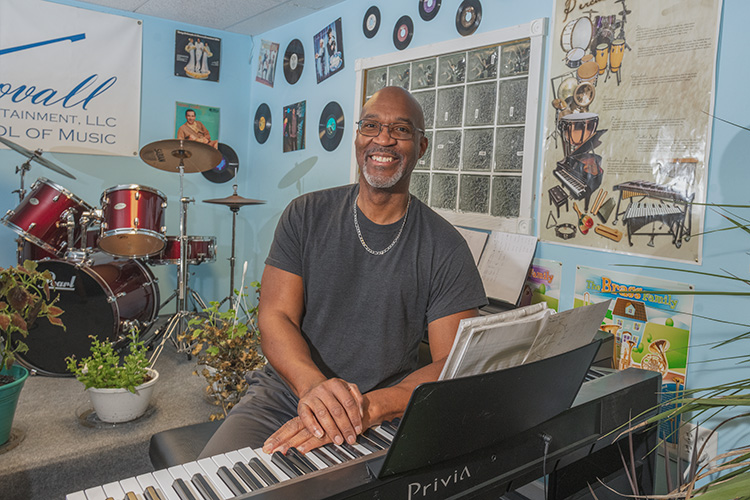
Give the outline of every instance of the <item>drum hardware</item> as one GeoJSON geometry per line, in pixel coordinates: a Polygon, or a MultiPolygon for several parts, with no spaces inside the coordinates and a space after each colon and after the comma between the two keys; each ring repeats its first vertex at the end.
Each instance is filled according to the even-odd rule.
{"type": "Polygon", "coordinates": [[[235,258],[236,224],[236,218],[239,211],[243,206],[250,205],[264,204],[266,201],[245,198],[237,194],[238,184],[233,184],[233,194],[225,198],[202,200],[206,203],[217,204],[228,206],[232,212],[232,238],[230,264],[230,288],[229,295],[220,302],[220,305],[230,299],[230,305],[234,294],[235,258]]]}
{"type": "MultiPolygon", "coordinates": [[[[191,313],[187,308],[188,293],[187,234],[187,218],[188,204],[195,200],[184,196],[184,174],[201,172],[210,170],[216,167],[223,159],[222,154],[216,149],[210,146],[199,142],[175,139],[169,139],[152,143],[145,146],[140,150],[140,156],[142,160],[151,166],[165,171],[180,173],[180,259],[178,265],[178,278],[176,294],[176,311],[164,328],[165,339],[169,337],[180,352],[187,352],[190,357],[190,347],[187,343],[177,340],[183,337],[186,330],[188,318],[191,313]]],[[[207,307],[194,291],[190,290],[190,296],[204,308],[207,307]]]]}

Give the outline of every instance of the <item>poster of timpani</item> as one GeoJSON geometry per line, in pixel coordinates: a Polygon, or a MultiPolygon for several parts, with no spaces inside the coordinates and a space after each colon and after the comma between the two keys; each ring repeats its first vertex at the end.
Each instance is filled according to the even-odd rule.
{"type": "Polygon", "coordinates": [[[714,77],[722,0],[559,0],[555,2],[549,73],[551,89],[543,106],[545,128],[542,168],[542,189],[539,209],[540,237],[543,241],[694,263],[701,262],[702,230],[714,95],[714,77]]]}

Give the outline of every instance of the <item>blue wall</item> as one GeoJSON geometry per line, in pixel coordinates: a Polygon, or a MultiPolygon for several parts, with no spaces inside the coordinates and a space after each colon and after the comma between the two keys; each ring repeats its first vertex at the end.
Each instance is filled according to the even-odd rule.
{"type": "MultiPolygon", "coordinates": [[[[221,138],[238,152],[241,165],[237,181],[242,196],[267,200],[268,204],[243,208],[238,218],[238,269],[248,260],[248,279],[259,279],[278,217],[288,202],[301,193],[349,182],[353,133],[352,114],[356,103],[354,60],[392,52],[391,29],[400,15],[409,14],[414,21],[415,33],[410,48],[458,38],[453,20],[460,0],[443,0],[441,13],[428,24],[419,19],[417,1],[404,2],[351,0],[253,38],[146,17],[121,14],[144,19],[141,145],[172,136],[174,100],[214,105],[221,108],[221,138]],[[222,38],[222,77],[220,83],[199,82],[171,76],[175,29],[192,31],[222,38]],[[288,85],[279,61],[274,89],[254,81],[261,38],[280,43],[280,60],[287,45],[295,37],[305,44],[306,64],[299,83],[288,85]],[[320,84],[316,84],[311,48],[315,32],[342,16],[346,68],[320,84]],[[303,100],[307,101],[307,147],[302,151],[282,153],[281,107],[303,100]],[[324,151],[317,138],[317,125],[322,109],[330,100],[337,100],[345,111],[346,123],[342,144],[333,152],[324,151]],[[252,130],[256,108],[265,101],[272,111],[272,129],[268,141],[262,146],[255,141],[252,130]],[[373,39],[364,38],[361,27],[364,14],[371,4],[378,4],[382,14],[380,30],[373,39]],[[314,166],[295,182],[286,182],[308,166],[315,159],[314,166]]],[[[178,232],[179,178],[156,170],[135,159],[53,154],[49,156],[79,178],[73,182],[37,166],[33,167],[31,179],[42,175],[62,184],[93,204],[105,188],[121,183],[140,183],[161,189],[169,196],[168,223],[170,235],[178,232]]],[[[740,0],[724,0],[716,79],[715,115],[747,127],[750,105],[747,95],[748,69],[744,20],[750,16],[750,3],[740,0]]],[[[713,130],[707,194],[709,203],[749,204],[747,162],[750,155],[750,132],[716,121],[713,130]]],[[[706,359],[734,356],[738,347],[710,350],[710,343],[742,333],[735,325],[721,325],[698,317],[694,318],[687,384],[694,388],[750,376],[750,367],[739,368],[732,360],[704,363],[706,359]]],[[[217,263],[197,265],[193,284],[206,299],[221,299],[228,291],[228,264],[231,223],[230,210],[198,202],[191,206],[188,234],[215,235],[220,239],[217,263]]],[[[662,261],[541,243],[536,256],[563,262],[562,309],[571,307],[576,264],[608,269],[615,263],[675,266],[662,261]]],[[[725,270],[743,277],[749,277],[748,236],[735,231],[706,234],[704,241],[702,266],[676,266],[710,272],[725,270]]],[[[495,0],[483,2],[483,20],[478,32],[486,32],[553,15],[553,0],[495,0]]],[[[747,299],[697,297],[693,313],[745,323],[747,299]]],[[[666,271],[624,269],[628,272],[695,284],[698,289],[746,290],[743,286],[666,271]]],[[[17,199],[7,194],[18,186],[11,168],[22,161],[16,153],[0,150],[2,209],[14,208],[17,199]]],[[[231,195],[231,184],[211,184],[199,174],[186,175],[186,194],[200,200],[231,195]]],[[[731,448],[747,433],[747,425],[733,430],[721,430],[719,451],[731,448]]],[[[0,262],[6,266],[14,261],[14,247],[8,230],[0,243],[0,262]]],[[[162,278],[162,293],[168,295],[174,285],[173,266],[152,269],[162,278]]],[[[706,231],[727,225],[711,210],[706,217],[706,231]]],[[[548,101],[548,85],[544,85],[543,103],[548,101]]],[[[67,4],[85,6],[73,1],[60,1],[67,4]]]]}

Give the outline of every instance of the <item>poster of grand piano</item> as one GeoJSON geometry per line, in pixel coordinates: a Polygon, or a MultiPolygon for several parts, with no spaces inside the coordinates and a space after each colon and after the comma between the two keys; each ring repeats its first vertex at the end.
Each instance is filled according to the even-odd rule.
{"type": "Polygon", "coordinates": [[[543,146],[542,183],[539,209],[540,237],[543,241],[695,263],[701,262],[702,230],[711,129],[714,81],[721,0],[602,0],[598,1],[556,0],[553,22],[547,102],[543,103],[545,129],[543,146]]]}

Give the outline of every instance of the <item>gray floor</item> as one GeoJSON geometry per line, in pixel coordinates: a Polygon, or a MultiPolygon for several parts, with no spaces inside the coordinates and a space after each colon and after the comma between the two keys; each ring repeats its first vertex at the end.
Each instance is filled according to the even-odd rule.
{"type": "Polygon", "coordinates": [[[0,495],[3,499],[46,500],[62,499],[69,493],[153,470],[148,457],[148,446],[151,435],[163,430],[206,421],[218,408],[210,404],[205,396],[203,378],[192,374],[196,367],[195,361],[180,353],[168,342],[155,367],[160,373],[151,404],[145,416],[134,422],[115,425],[98,425],[91,419],[80,418],[91,410],[91,405],[81,383],[72,378],[59,378],[36,376],[28,378],[22,391],[13,426],[13,434],[23,434],[23,440],[14,448],[0,455],[0,495]]]}

